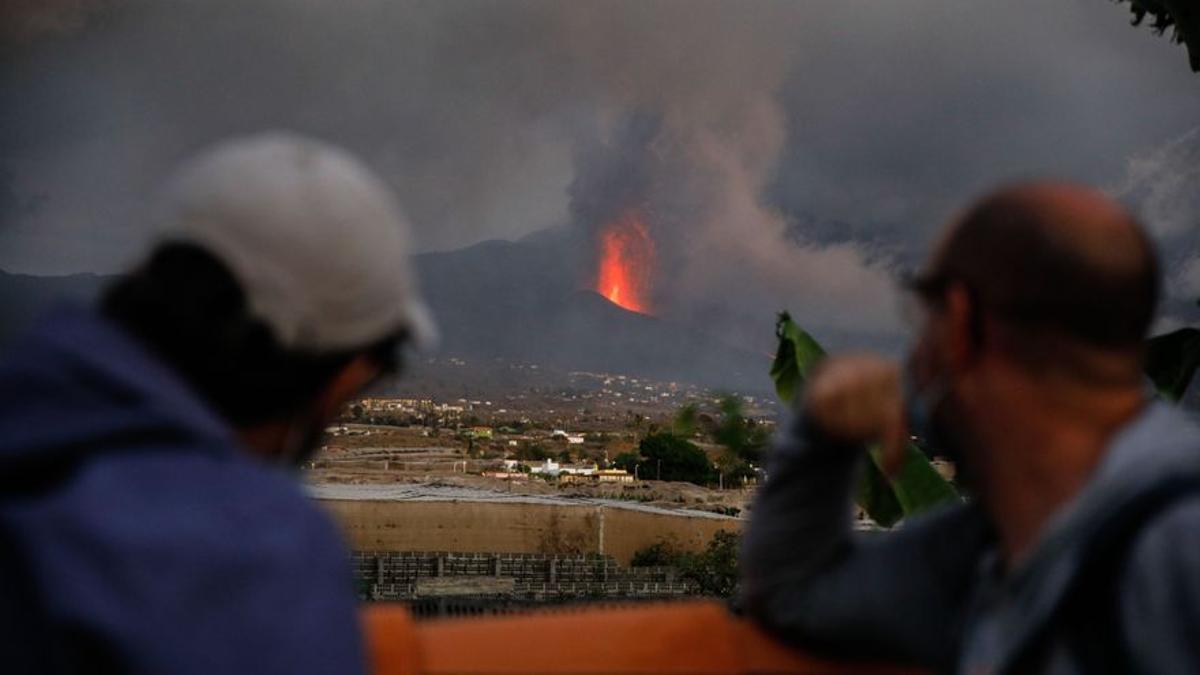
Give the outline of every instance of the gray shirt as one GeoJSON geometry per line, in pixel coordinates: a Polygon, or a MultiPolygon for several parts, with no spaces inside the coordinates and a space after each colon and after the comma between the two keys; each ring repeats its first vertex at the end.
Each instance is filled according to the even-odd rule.
{"type": "MultiPolygon", "coordinates": [[[[1092,563],[1085,554],[1089,536],[1133,499],[1169,476],[1200,471],[1200,431],[1184,413],[1156,402],[1117,435],[1087,488],[1055,516],[1023,563],[1006,574],[1000,571],[988,520],[976,504],[961,504],[909,519],[900,528],[884,533],[853,532],[851,492],[862,449],[833,444],[797,423],[775,450],[769,479],[758,497],[745,537],[742,556],[744,601],[749,612],[780,637],[799,646],[845,657],[913,663],[966,673],[1003,672],[1032,639],[1048,636],[1042,671],[1070,673],[1082,670],[1060,637],[1066,627],[1050,624],[1054,610],[1073,579],[1092,563]]],[[[1116,621],[1131,658],[1142,673],[1200,672],[1200,495],[1191,493],[1155,516],[1134,538],[1116,591],[1120,615],[1116,621]]]]}

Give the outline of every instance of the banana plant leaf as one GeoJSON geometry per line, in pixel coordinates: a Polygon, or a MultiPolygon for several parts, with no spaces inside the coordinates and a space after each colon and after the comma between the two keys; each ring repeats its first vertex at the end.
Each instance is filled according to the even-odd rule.
{"type": "Polygon", "coordinates": [[[787,312],[782,312],[777,316],[776,333],[778,344],[775,357],[770,372],[779,398],[784,402],[789,404],[793,402],[801,389],[805,380],[815,366],[826,354],[824,350],[814,338],[795,323],[787,312]]]}
{"type": "Polygon", "coordinates": [[[1200,364],[1200,329],[1187,327],[1162,335],[1151,338],[1146,342],[1146,357],[1144,370],[1153,382],[1160,395],[1167,400],[1177,402],[1184,396],[1200,364]]]}
{"type": "MultiPolygon", "coordinates": [[[[907,515],[918,513],[950,500],[958,498],[957,490],[934,469],[924,451],[915,444],[909,447],[902,465],[895,479],[890,482],[881,469],[881,461],[877,451],[872,451],[856,493],[858,503],[875,522],[886,527],[893,525],[907,515]]],[[[778,342],[775,359],[770,372],[780,399],[786,404],[792,404],[801,392],[805,381],[826,352],[814,338],[795,323],[786,311],[778,316],[776,327],[778,342]]]]}
{"type": "Polygon", "coordinates": [[[917,443],[911,443],[908,447],[903,463],[891,485],[896,497],[906,516],[922,512],[945,502],[960,498],[957,489],[934,468],[924,450],[917,443]]]}
{"type": "Polygon", "coordinates": [[[883,472],[877,452],[873,450],[870,454],[872,461],[866,462],[863,473],[856,488],[856,503],[881,527],[891,527],[900,521],[905,516],[905,511],[892,485],[883,472]]]}

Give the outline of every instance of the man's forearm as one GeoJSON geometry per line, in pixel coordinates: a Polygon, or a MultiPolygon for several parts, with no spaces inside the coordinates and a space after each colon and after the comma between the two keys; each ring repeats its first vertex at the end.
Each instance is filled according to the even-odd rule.
{"type": "Polygon", "coordinates": [[[866,457],[863,448],[836,444],[799,422],[775,450],[768,479],[758,498],[745,535],[742,558],[744,603],[748,611],[768,628],[788,641],[848,656],[910,661],[936,665],[952,653],[955,629],[985,533],[977,511],[958,506],[927,517],[913,518],[896,532],[857,534],[852,527],[852,496],[857,465],[866,457]]]}
{"type": "Polygon", "coordinates": [[[851,496],[855,470],[862,454],[857,448],[833,443],[801,421],[796,421],[773,451],[767,482],[758,495],[744,539],[742,561],[747,599],[752,605],[756,597],[781,582],[798,583],[831,562],[850,542],[853,512],[851,496]]]}

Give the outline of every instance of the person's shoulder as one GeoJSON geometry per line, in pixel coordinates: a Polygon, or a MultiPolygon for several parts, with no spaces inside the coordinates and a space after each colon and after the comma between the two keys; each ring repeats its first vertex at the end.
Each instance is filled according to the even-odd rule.
{"type": "Polygon", "coordinates": [[[180,446],[105,456],[82,468],[67,484],[5,516],[20,527],[20,537],[51,617],[64,617],[120,644],[133,658],[152,660],[150,671],[170,669],[186,672],[361,672],[361,652],[350,558],[334,525],[288,473],[223,449],[180,446]]]}
{"type": "Polygon", "coordinates": [[[1133,539],[1119,587],[1121,621],[1132,656],[1142,672],[1164,673],[1195,672],[1200,668],[1200,644],[1194,640],[1194,628],[1200,621],[1200,575],[1195,574],[1200,565],[1200,505],[1200,493],[1179,499],[1153,518],[1133,539]]]}
{"type": "Polygon", "coordinates": [[[333,523],[305,492],[295,476],[245,455],[235,447],[209,452],[180,448],[112,455],[97,460],[63,491],[61,514],[80,522],[106,544],[152,558],[174,558],[179,551],[195,551],[197,565],[219,566],[227,562],[248,570],[247,562],[257,561],[277,569],[313,570],[317,561],[344,564],[345,549],[333,523]]]}
{"type": "Polygon", "coordinates": [[[1200,529],[1200,491],[1180,498],[1155,515],[1135,534],[1130,542],[1120,579],[1120,592],[1126,612],[1140,616],[1142,621],[1154,621],[1154,617],[1175,616],[1181,611],[1200,620],[1200,575],[1195,574],[1200,567],[1200,537],[1196,536],[1200,529]]]}
{"type": "MultiPolygon", "coordinates": [[[[1200,577],[1196,577],[1195,570],[1200,569],[1200,537],[1196,536],[1200,529],[1200,489],[1176,500],[1150,519],[1133,538],[1126,573],[1156,585],[1165,582],[1173,575],[1181,574],[1200,591],[1200,577]]],[[[1195,600],[1200,607],[1200,596],[1195,600]]]]}

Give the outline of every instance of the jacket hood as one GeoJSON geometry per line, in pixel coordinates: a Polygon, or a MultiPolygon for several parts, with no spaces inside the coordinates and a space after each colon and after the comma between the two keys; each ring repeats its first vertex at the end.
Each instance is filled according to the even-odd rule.
{"type": "Polygon", "coordinates": [[[109,446],[136,444],[136,439],[154,435],[206,442],[188,443],[212,452],[233,452],[234,435],[226,424],[168,367],[123,330],[94,310],[59,308],[10,348],[0,365],[0,467],[31,460],[43,460],[65,452],[98,452],[109,446]]]}

